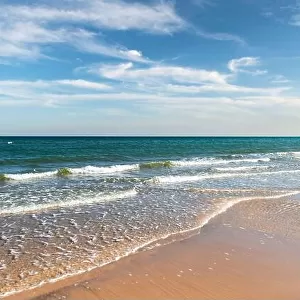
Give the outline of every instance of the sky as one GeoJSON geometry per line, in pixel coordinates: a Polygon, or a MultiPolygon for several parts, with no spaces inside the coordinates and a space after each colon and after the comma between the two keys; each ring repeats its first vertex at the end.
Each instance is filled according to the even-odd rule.
{"type": "Polygon", "coordinates": [[[187,135],[191,136],[240,135],[300,135],[300,0],[98,0],[0,0],[0,135],[187,135]]]}

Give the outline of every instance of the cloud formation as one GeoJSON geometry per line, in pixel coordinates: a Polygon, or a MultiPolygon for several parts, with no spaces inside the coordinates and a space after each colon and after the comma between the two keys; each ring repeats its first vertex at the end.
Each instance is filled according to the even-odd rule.
{"type": "Polygon", "coordinates": [[[258,57],[241,57],[243,58],[233,59],[228,62],[228,69],[234,73],[238,73],[238,72],[251,74],[254,75],[262,75],[267,73],[267,70],[254,69],[254,70],[250,68],[256,67],[260,65],[260,58],[258,57]]]}
{"type": "Polygon", "coordinates": [[[171,35],[178,32],[188,31],[203,38],[224,41],[232,41],[242,44],[246,44],[241,37],[227,33],[213,33],[198,29],[178,15],[174,4],[170,1],[162,1],[150,4],[141,3],[118,0],[60,0],[62,1],[33,2],[25,5],[17,4],[0,4],[0,57],[24,59],[30,59],[49,58],[49,46],[54,47],[60,44],[66,44],[81,52],[91,53],[104,56],[144,63],[150,63],[149,59],[143,56],[139,49],[130,49],[105,40],[105,36],[100,33],[104,31],[136,31],[156,35],[171,35]]]}
{"type": "Polygon", "coordinates": [[[85,70],[89,73],[95,74],[107,80],[131,84],[131,87],[141,91],[180,94],[197,94],[212,93],[241,94],[277,95],[291,88],[287,86],[277,87],[253,87],[241,86],[231,83],[233,74],[243,71],[246,66],[250,66],[256,65],[257,61],[236,59],[229,62],[228,65],[232,73],[221,73],[215,70],[209,70],[169,65],[152,65],[144,67],[136,67],[132,62],[119,64],[92,65],[85,70]]]}
{"type": "Polygon", "coordinates": [[[228,75],[220,73],[216,71],[209,71],[202,69],[195,69],[186,67],[172,66],[157,65],[146,68],[135,68],[133,63],[129,62],[131,63],[112,65],[104,65],[97,68],[92,67],[90,71],[98,73],[100,76],[111,79],[125,81],[142,82],[147,82],[158,83],[162,81],[169,80],[176,82],[187,83],[199,83],[210,82],[217,83],[221,84],[226,82],[226,78],[228,75]]]}
{"type": "Polygon", "coordinates": [[[106,42],[103,36],[99,34],[99,30],[113,30],[118,31],[133,30],[157,34],[170,34],[183,30],[186,26],[186,22],[177,14],[173,5],[169,2],[162,2],[158,4],[149,5],[137,3],[130,3],[119,0],[88,0],[84,1],[79,0],[63,1],[26,5],[17,4],[13,5],[0,4],[0,57],[11,57],[25,59],[35,59],[48,57],[42,45],[67,44],[82,52],[93,53],[116,58],[148,63],[148,59],[143,57],[139,50],[132,49],[106,42]],[[89,24],[90,30],[86,29],[89,24]]]}
{"type": "Polygon", "coordinates": [[[245,46],[247,44],[246,41],[237,35],[232,34],[228,33],[208,32],[204,30],[196,29],[195,30],[197,35],[201,37],[206,39],[210,39],[220,41],[232,41],[237,43],[241,45],[241,46],[245,46]]]}
{"type": "MultiPolygon", "coordinates": [[[[222,73],[218,71],[172,65],[153,64],[143,65],[131,63],[92,65],[80,70],[86,74],[97,76],[98,80],[91,81],[83,79],[65,79],[28,81],[16,80],[0,80],[0,101],[2,105],[6,105],[8,100],[15,105],[31,104],[49,106],[56,106],[73,101],[114,101],[118,100],[127,101],[145,101],[150,103],[163,100],[171,103],[188,98],[192,101],[202,101],[207,98],[211,102],[221,98],[231,99],[229,103],[236,105],[242,105],[249,108],[258,104],[248,97],[260,97],[276,99],[277,103],[280,96],[291,87],[287,86],[269,87],[252,87],[234,84],[232,74],[239,73],[241,69],[247,66],[252,66],[257,64],[256,60],[237,59],[229,61],[228,65],[233,73],[222,73]]],[[[140,56],[140,52],[132,52],[132,55],[140,56]]]]}
{"type": "Polygon", "coordinates": [[[21,5],[6,5],[1,8],[6,11],[1,16],[7,15],[11,18],[15,18],[21,20],[29,20],[39,22],[48,22],[55,23],[64,22],[72,24],[77,23],[90,24],[100,29],[121,30],[133,30],[146,31],[150,33],[169,34],[183,29],[187,23],[176,13],[174,5],[170,2],[162,2],[152,5],[148,5],[135,2],[131,3],[120,0],[73,0],[71,1],[63,0],[59,2],[54,2],[54,5],[33,5],[29,6],[21,5]]]}

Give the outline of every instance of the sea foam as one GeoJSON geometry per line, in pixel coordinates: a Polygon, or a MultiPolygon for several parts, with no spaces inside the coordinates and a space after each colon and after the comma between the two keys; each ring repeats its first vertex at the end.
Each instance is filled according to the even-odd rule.
{"type": "Polygon", "coordinates": [[[89,198],[81,197],[66,201],[60,200],[62,201],[54,201],[49,203],[39,204],[34,205],[32,204],[24,206],[20,206],[2,210],[0,210],[0,215],[7,214],[21,214],[38,211],[43,211],[60,208],[65,208],[86,205],[91,205],[97,203],[113,201],[120,200],[125,198],[134,197],[137,193],[136,189],[126,190],[126,191],[107,194],[99,194],[89,198]]]}

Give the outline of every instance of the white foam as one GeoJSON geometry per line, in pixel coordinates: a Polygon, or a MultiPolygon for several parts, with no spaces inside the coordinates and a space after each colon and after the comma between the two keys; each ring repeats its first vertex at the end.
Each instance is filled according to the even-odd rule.
{"type": "MultiPolygon", "coordinates": [[[[73,174],[77,175],[100,174],[108,174],[115,173],[124,172],[132,170],[136,170],[139,168],[138,164],[135,164],[131,165],[116,165],[107,167],[103,167],[87,166],[80,168],[69,168],[71,175],[73,174]]],[[[51,171],[38,173],[34,173],[12,174],[5,174],[6,177],[10,179],[17,180],[23,180],[36,179],[54,176],[57,175],[58,170],[54,170],[56,171],[51,171]]]]}
{"type": "Polygon", "coordinates": [[[76,199],[65,201],[60,201],[52,202],[44,204],[40,204],[34,205],[34,204],[26,206],[22,206],[6,209],[0,211],[0,215],[7,214],[22,214],[37,211],[43,211],[51,209],[71,207],[89,205],[97,203],[113,201],[131,197],[135,196],[137,193],[135,189],[109,194],[99,194],[94,197],[90,198],[86,198],[82,197],[76,199]]]}
{"type": "Polygon", "coordinates": [[[115,165],[107,167],[102,167],[88,166],[80,168],[73,168],[69,170],[73,173],[71,174],[105,174],[123,172],[132,170],[136,170],[139,168],[138,164],[133,164],[131,165],[115,165]]]}
{"type": "Polygon", "coordinates": [[[292,196],[296,195],[300,193],[299,191],[292,191],[290,192],[278,195],[268,196],[261,196],[245,197],[239,198],[229,201],[226,203],[219,209],[205,219],[204,220],[202,223],[201,227],[202,227],[207,224],[210,220],[221,214],[225,212],[234,205],[241,202],[255,200],[260,200],[265,199],[263,200],[280,199],[286,197],[292,196]]]}
{"type": "Polygon", "coordinates": [[[176,183],[189,182],[205,180],[210,179],[222,178],[237,177],[241,177],[265,175],[272,175],[290,173],[300,173],[300,170],[283,170],[281,171],[266,172],[246,173],[224,173],[220,174],[202,175],[180,176],[158,176],[153,178],[152,182],[155,183],[160,183],[167,184],[176,183]]]}
{"type": "Polygon", "coordinates": [[[154,177],[152,181],[155,183],[162,183],[166,184],[177,183],[188,182],[199,181],[208,179],[217,178],[232,177],[242,175],[239,173],[225,173],[227,174],[221,174],[205,175],[201,175],[181,176],[160,176],[154,177]]]}
{"type": "Polygon", "coordinates": [[[227,164],[231,164],[235,163],[236,164],[246,162],[250,163],[265,162],[269,162],[271,158],[265,157],[261,157],[263,158],[258,158],[238,159],[226,160],[222,159],[206,158],[202,159],[186,160],[172,161],[172,164],[179,167],[190,167],[197,166],[214,165],[227,164]]]}
{"type": "Polygon", "coordinates": [[[214,168],[215,170],[220,171],[244,171],[249,170],[266,169],[270,167],[267,166],[243,166],[239,167],[222,167],[214,168]]]}
{"type": "Polygon", "coordinates": [[[37,173],[33,173],[15,174],[6,174],[4,175],[10,179],[17,180],[19,180],[38,179],[39,178],[49,177],[55,175],[56,175],[57,171],[51,171],[47,172],[37,173]]]}
{"type": "Polygon", "coordinates": [[[300,159],[300,152],[292,152],[292,155],[298,159],[300,159]]]}

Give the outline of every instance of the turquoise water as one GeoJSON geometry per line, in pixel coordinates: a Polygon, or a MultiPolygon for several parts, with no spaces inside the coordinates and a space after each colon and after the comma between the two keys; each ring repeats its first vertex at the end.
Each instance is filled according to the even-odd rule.
{"type": "Polygon", "coordinates": [[[300,151],[300,138],[191,138],[109,138],[86,137],[84,138],[71,137],[67,138],[63,137],[33,137],[29,138],[17,137],[0,138],[0,172],[6,172],[10,170],[14,170],[24,172],[35,169],[40,170],[52,169],[56,167],[73,166],[83,166],[87,164],[106,165],[110,165],[116,163],[133,163],[143,161],[148,161],[170,159],[185,159],[190,158],[223,156],[235,154],[257,154],[283,152],[300,151]]]}
{"type": "Polygon", "coordinates": [[[46,137],[1,137],[0,142],[0,189],[0,277],[5,279],[0,283],[0,294],[11,293],[99,266],[131,253],[148,244],[175,234],[199,228],[213,217],[240,201],[263,198],[272,200],[282,197],[294,197],[300,190],[300,138],[150,138],[46,137]],[[58,176],[58,170],[66,167],[71,173],[67,176],[58,176]]]}

